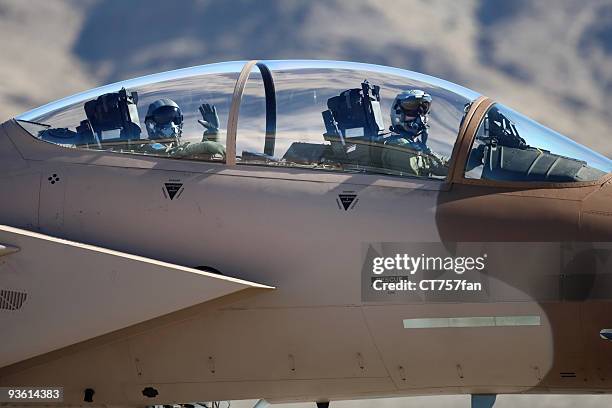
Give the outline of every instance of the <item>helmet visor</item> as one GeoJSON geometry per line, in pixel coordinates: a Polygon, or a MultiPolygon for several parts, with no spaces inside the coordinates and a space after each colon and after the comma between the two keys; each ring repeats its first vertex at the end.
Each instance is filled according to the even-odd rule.
{"type": "Polygon", "coordinates": [[[158,108],[152,113],[150,117],[156,124],[161,125],[166,125],[172,122],[176,125],[180,125],[182,122],[182,116],[179,109],[173,106],[163,106],[158,108]]]}
{"type": "Polygon", "coordinates": [[[425,114],[429,112],[430,102],[419,98],[409,98],[411,99],[406,99],[400,102],[400,106],[402,110],[406,115],[411,116],[416,116],[421,114],[425,114]]]}

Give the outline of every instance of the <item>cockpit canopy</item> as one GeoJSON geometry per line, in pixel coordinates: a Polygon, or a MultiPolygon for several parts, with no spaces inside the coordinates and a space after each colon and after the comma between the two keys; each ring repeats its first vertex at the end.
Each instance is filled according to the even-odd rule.
{"type": "MultiPolygon", "coordinates": [[[[452,164],[454,147],[466,113],[479,95],[463,87],[432,77],[405,70],[367,64],[329,61],[263,61],[258,63],[236,62],[213,64],[152,75],[98,88],[38,108],[17,117],[23,127],[39,139],[66,147],[152,156],[168,159],[199,160],[241,165],[259,165],[317,170],[445,179],[452,164]]],[[[465,168],[465,178],[499,181],[547,181],[564,182],[596,180],[612,170],[610,160],[500,105],[493,105],[485,116],[475,136],[465,168]]]]}

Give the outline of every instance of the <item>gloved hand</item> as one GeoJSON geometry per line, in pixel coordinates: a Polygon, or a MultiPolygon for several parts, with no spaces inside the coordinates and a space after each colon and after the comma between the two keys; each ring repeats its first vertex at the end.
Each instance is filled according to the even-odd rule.
{"type": "Polygon", "coordinates": [[[204,103],[200,105],[199,110],[202,116],[202,119],[197,121],[205,128],[204,135],[205,139],[207,135],[217,135],[219,128],[219,120],[216,108],[214,105],[204,103]]]}

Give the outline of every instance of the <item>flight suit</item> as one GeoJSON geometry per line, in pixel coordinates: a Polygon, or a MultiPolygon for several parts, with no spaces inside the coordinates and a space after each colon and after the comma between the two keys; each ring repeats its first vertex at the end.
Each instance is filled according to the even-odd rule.
{"type": "Polygon", "coordinates": [[[385,147],[381,154],[381,158],[384,168],[423,177],[436,176],[446,176],[448,172],[448,168],[444,160],[438,157],[423,144],[412,140],[408,137],[397,134],[393,134],[384,140],[385,147]]]}

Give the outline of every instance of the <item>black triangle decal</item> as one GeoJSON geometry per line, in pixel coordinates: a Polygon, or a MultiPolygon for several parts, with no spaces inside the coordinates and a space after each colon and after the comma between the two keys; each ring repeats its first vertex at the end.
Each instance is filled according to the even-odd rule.
{"type": "Polygon", "coordinates": [[[339,194],[339,198],[345,211],[347,211],[357,196],[356,194],[339,194]]]}
{"type": "Polygon", "coordinates": [[[166,190],[171,201],[172,200],[180,190],[183,185],[182,183],[165,183],[166,190]]]}

